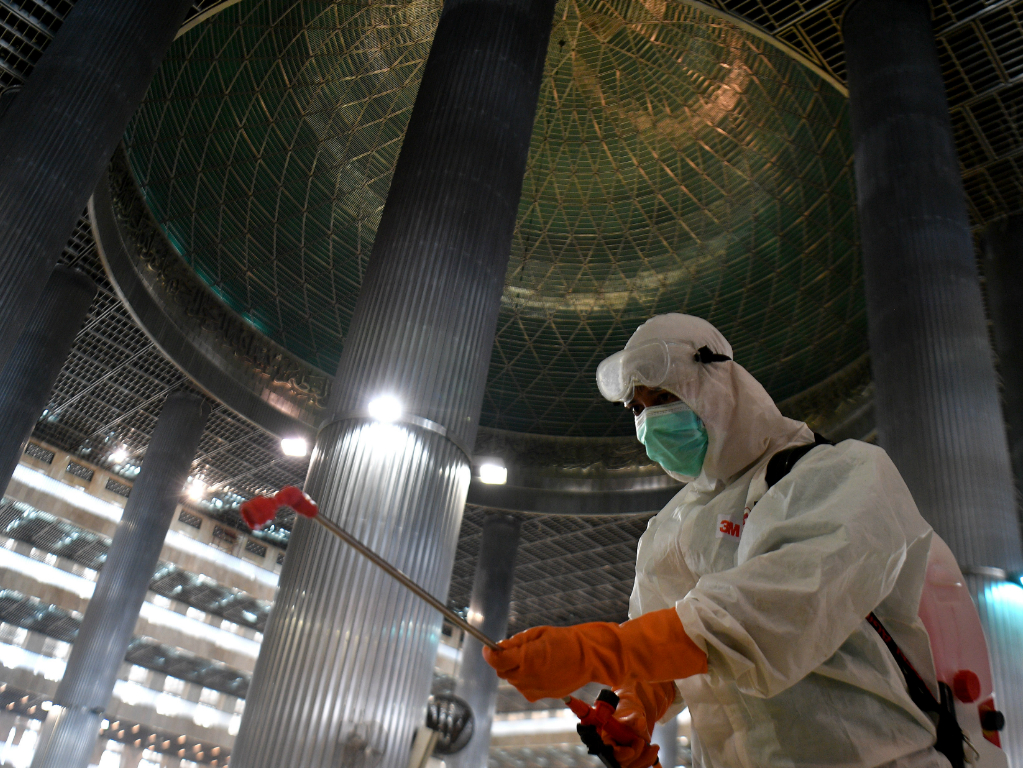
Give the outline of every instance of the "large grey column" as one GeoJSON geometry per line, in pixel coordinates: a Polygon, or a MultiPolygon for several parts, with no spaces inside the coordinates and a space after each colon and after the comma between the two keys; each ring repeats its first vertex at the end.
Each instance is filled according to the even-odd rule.
{"type": "MultiPolygon", "coordinates": [[[[449,0],[444,6],[401,151],[335,381],[330,408],[333,420],[319,432],[305,487],[327,515],[441,598],[446,595],[471,471],[466,453],[474,442],[553,13],[553,0],[449,0]],[[368,420],[368,402],[385,392],[400,399],[405,415],[393,425],[368,420]]],[[[406,766],[415,728],[423,722],[441,624],[440,616],[316,525],[301,519],[293,532],[276,602],[258,658],[231,764],[236,768],[338,766],[406,766]]]]}
{"type": "Polygon", "coordinates": [[[663,724],[659,723],[654,726],[651,743],[659,745],[658,759],[662,768],[675,768],[678,762],[678,733],[679,727],[677,717],[663,724]]]}
{"type": "Polygon", "coordinates": [[[1019,515],[1022,486],[1022,462],[1024,458],[1022,447],[1022,420],[1024,416],[1024,382],[1022,378],[1022,334],[1024,301],[1022,259],[1024,248],[1022,241],[1022,216],[1017,214],[997,221],[987,226],[982,238],[983,254],[982,262],[984,275],[989,318],[992,324],[992,334],[997,360],[997,369],[1002,381],[1002,403],[1010,451],[1011,467],[1015,477],[1019,515]]]}
{"type": "Polygon", "coordinates": [[[1019,584],[1016,593],[1016,628],[1009,636],[1011,622],[991,620],[1006,606],[990,606],[1002,573],[1021,571],[1021,541],[1016,519],[1013,480],[959,168],[926,0],[856,0],[846,11],[843,25],[849,86],[859,212],[879,439],[898,466],[924,516],[950,546],[969,577],[990,642],[1000,706],[1008,716],[1003,740],[1017,746],[1013,764],[1020,766],[1021,705],[1019,584]]]}
{"type": "Polygon", "coordinates": [[[0,120],[0,366],[4,365],[67,241],[128,122],[143,97],[158,66],[193,0],[78,0],[22,88],[0,120]]]}
{"type": "Polygon", "coordinates": [[[58,265],[51,274],[39,302],[30,314],[30,319],[0,374],[0,487],[6,488],[21,456],[23,447],[47,402],[57,378],[67,358],[76,334],[82,324],[96,290],[95,284],[82,272],[58,265]]]}
{"type": "MultiPolygon", "coordinates": [[[[493,513],[485,518],[469,608],[469,621],[491,639],[500,640],[505,638],[508,622],[516,556],[521,524],[519,518],[507,514],[493,513]]],[[[481,641],[467,636],[463,643],[455,693],[470,705],[474,718],[474,732],[467,745],[458,753],[444,757],[448,768],[486,768],[498,686],[497,674],[483,659],[481,641]]]]}
{"type": "Polygon", "coordinates": [[[211,409],[202,396],[176,392],[167,398],[146,452],[140,474],[136,480],[69,657],[65,672],[42,730],[32,768],[85,768],[95,746],[103,713],[109,703],[118,674],[184,484],[211,409]]]}

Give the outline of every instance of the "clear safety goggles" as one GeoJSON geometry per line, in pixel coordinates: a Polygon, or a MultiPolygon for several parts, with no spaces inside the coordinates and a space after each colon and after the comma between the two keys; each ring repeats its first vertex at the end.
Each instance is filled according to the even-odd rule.
{"type": "MultiPolygon", "coordinates": [[[[694,364],[700,363],[705,364],[731,361],[731,357],[713,352],[707,345],[697,349],[687,342],[667,342],[663,340],[653,340],[631,348],[622,350],[603,361],[597,368],[597,384],[602,396],[611,401],[626,402],[632,398],[632,392],[637,385],[652,388],[661,388],[668,380],[674,364],[692,359],[694,364]]],[[[680,370],[674,378],[679,379],[680,370]]]]}
{"type": "Polygon", "coordinates": [[[672,354],[670,347],[688,348],[692,356],[692,347],[683,343],[660,340],[653,340],[631,348],[625,349],[607,358],[597,368],[597,382],[600,393],[608,400],[624,402],[631,398],[633,388],[639,385],[651,388],[658,388],[667,380],[672,364],[672,354]]]}

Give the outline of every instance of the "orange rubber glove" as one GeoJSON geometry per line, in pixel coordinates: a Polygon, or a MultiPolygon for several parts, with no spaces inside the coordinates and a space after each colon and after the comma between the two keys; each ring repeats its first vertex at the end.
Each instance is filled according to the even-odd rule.
{"type": "Polygon", "coordinates": [[[676,689],[673,682],[662,682],[654,683],[639,682],[615,691],[620,700],[613,717],[634,732],[637,737],[628,744],[622,744],[613,740],[602,729],[601,736],[605,743],[613,746],[615,757],[621,768],[651,768],[658,760],[658,746],[650,744],[655,724],[661,719],[675,701],[676,689]]]}
{"type": "Polygon", "coordinates": [[[501,651],[484,648],[483,655],[499,676],[511,683],[531,702],[547,697],[561,698],[590,682],[598,682],[613,688],[624,687],[637,682],[665,682],[707,672],[707,657],[686,634],[675,610],[670,608],[646,614],[622,624],[608,623],[590,623],[566,627],[536,626],[500,643],[501,651]]]}

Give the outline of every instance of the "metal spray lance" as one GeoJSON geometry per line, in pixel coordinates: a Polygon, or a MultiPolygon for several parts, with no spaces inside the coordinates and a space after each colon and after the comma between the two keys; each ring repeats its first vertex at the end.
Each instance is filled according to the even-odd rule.
{"type": "Polygon", "coordinates": [[[498,644],[449,608],[398,568],[389,563],[352,535],[333,522],[319,515],[319,508],[312,499],[295,486],[286,486],[273,497],[257,496],[243,503],[239,510],[244,521],[253,531],[257,531],[273,520],[280,506],[288,506],[301,516],[313,520],[374,564],[440,613],[453,624],[493,650],[500,650],[498,644]]]}

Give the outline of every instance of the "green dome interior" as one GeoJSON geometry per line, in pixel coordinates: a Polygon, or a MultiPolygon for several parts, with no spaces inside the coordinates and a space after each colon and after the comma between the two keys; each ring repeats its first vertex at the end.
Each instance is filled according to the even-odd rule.
{"type": "MultiPolygon", "coordinates": [[[[678,311],[698,314],[718,326],[734,346],[735,356],[780,400],[817,383],[863,353],[867,347],[846,97],[833,83],[767,39],[698,5],[668,0],[563,0],[557,5],[481,420],[483,426],[544,434],[595,436],[629,434],[634,426],[625,410],[601,400],[593,380],[596,365],[623,345],[635,327],[655,313],[678,311]]],[[[437,0],[386,4],[243,0],[176,40],[124,138],[131,166],[153,213],[178,251],[228,304],[271,338],[329,373],[336,367],[439,13],[437,0]]]]}

